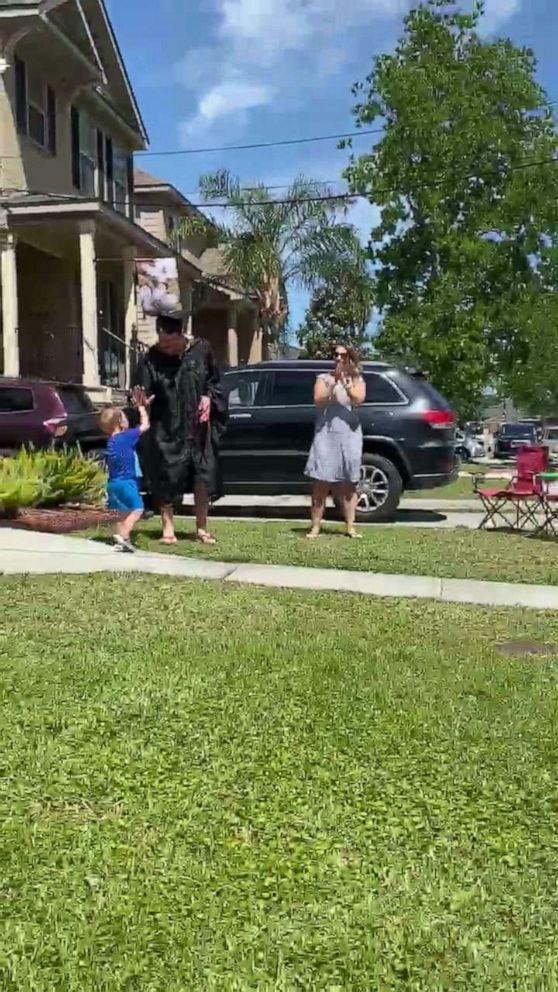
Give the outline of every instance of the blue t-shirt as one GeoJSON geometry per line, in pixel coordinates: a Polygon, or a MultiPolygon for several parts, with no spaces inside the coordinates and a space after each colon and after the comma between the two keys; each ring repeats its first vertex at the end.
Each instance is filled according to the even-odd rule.
{"type": "Polygon", "coordinates": [[[107,464],[109,481],[137,479],[139,472],[139,465],[136,453],[136,448],[141,436],[140,428],[132,428],[111,436],[107,443],[107,464]]]}

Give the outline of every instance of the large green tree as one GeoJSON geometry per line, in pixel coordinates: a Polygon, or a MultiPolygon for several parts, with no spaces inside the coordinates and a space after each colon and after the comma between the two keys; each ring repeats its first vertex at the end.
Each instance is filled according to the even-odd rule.
{"type": "Polygon", "coordinates": [[[217,202],[227,204],[223,211],[224,219],[209,223],[200,215],[186,218],[179,233],[186,236],[202,231],[213,245],[221,248],[224,267],[239,285],[257,295],[266,351],[273,356],[277,353],[288,318],[288,289],[295,284],[311,289],[330,275],[334,268],[359,248],[358,238],[352,226],[339,219],[339,210],[347,206],[342,198],[335,198],[328,189],[303,176],[298,177],[287,190],[276,196],[261,183],[249,188],[242,187],[240,180],[225,170],[202,176],[199,183],[200,194],[208,204],[217,202]]]}
{"type": "Polygon", "coordinates": [[[358,244],[354,251],[335,257],[332,269],[317,286],[313,293],[303,322],[298,333],[299,342],[308,357],[330,358],[335,344],[341,342],[353,347],[363,355],[371,349],[368,333],[373,304],[373,284],[367,262],[367,252],[358,244]]]}
{"type": "Polygon", "coordinates": [[[406,16],[403,34],[393,52],[376,58],[368,80],[355,88],[359,101],[354,111],[358,127],[383,122],[383,136],[367,154],[352,158],[346,174],[352,192],[363,193],[382,210],[380,222],[371,237],[371,257],[376,275],[376,303],[382,321],[377,343],[386,355],[422,365],[462,410],[476,405],[484,387],[495,380],[514,388],[517,363],[525,364],[534,353],[531,316],[555,289],[554,272],[538,265],[552,232],[557,229],[558,173],[554,124],[546,94],[536,81],[534,53],[507,40],[485,40],[477,31],[484,4],[476,0],[472,14],[458,13],[450,0],[429,0],[406,16]]]}

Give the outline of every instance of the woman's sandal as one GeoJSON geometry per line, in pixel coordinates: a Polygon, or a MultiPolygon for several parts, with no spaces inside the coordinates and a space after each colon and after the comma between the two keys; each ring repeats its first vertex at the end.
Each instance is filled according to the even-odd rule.
{"type": "Polygon", "coordinates": [[[306,535],[306,539],[309,540],[315,540],[320,536],[320,532],[321,531],[312,529],[306,535]]]}
{"type": "Polygon", "coordinates": [[[161,544],[167,546],[172,546],[177,545],[178,541],[176,537],[162,537],[159,542],[161,544]]]}
{"type": "Polygon", "coordinates": [[[355,540],[362,540],[362,534],[355,530],[350,530],[346,532],[345,536],[350,539],[355,540]]]}
{"type": "Polygon", "coordinates": [[[197,531],[195,536],[195,540],[200,543],[206,545],[214,545],[217,543],[216,539],[213,535],[208,532],[204,531],[197,531]]]}

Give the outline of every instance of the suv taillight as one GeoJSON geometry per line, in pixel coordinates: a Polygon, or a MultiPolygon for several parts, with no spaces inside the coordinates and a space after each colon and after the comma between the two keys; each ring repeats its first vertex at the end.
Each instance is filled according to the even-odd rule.
{"type": "Polygon", "coordinates": [[[43,425],[54,438],[64,437],[68,430],[66,419],[66,417],[60,417],[56,418],[51,418],[43,422],[43,425]]]}
{"type": "Polygon", "coordinates": [[[455,426],[455,414],[450,410],[439,410],[429,409],[421,413],[422,418],[433,427],[439,429],[449,429],[455,426]]]}

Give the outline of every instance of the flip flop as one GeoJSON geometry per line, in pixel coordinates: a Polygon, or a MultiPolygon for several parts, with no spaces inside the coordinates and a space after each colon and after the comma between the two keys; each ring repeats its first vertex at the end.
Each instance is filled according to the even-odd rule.
{"type": "Polygon", "coordinates": [[[207,532],[203,531],[201,532],[197,532],[195,536],[195,540],[200,543],[204,545],[215,545],[217,542],[215,537],[207,532]]]}
{"type": "Polygon", "coordinates": [[[311,531],[306,534],[306,539],[309,540],[315,540],[320,536],[320,532],[319,531],[313,532],[315,531],[311,531]]]}
{"type": "Polygon", "coordinates": [[[175,536],[174,538],[162,537],[159,542],[160,544],[168,546],[173,546],[177,544],[178,542],[177,538],[175,536]]]}
{"type": "Polygon", "coordinates": [[[362,540],[362,534],[356,531],[349,531],[344,535],[348,538],[354,540],[362,540]]]}

